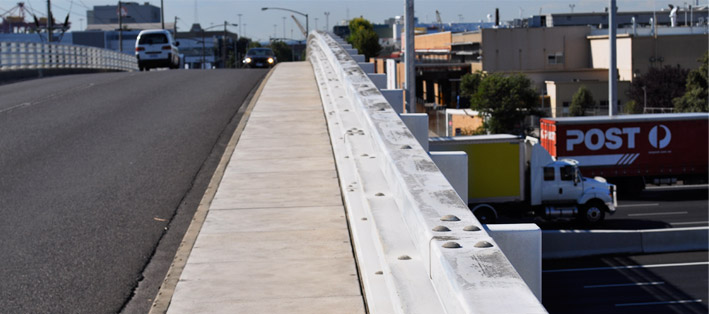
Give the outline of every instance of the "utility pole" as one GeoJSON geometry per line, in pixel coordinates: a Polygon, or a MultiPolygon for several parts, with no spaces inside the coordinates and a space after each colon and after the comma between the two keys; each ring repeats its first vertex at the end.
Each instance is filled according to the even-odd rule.
{"type": "Polygon", "coordinates": [[[617,26],[616,13],[616,0],[610,0],[609,15],[609,44],[610,48],[609,69],[608,71],[609,75],[609,116],[615,116],[617,113],[617,71],[616,48],[616,30],[617,26]]]}
{"type": "Polygon", "coordinates": [[[328,32],[329,32],[329,18],[330,12],[324,12],[324,14],[326,18],[326,26],[325,31],[328,32]]]}
{"type": "Polygon", "coordinates": [[[238,16],[239,32],[238,36],[243,37],[242,27],[241,24],[242,26],[241,18],[243,14],[239,13],[238,16]]]}
{"type": "Polygon", "coordinates": [[[204,29],[200,27],[201,32],[202,36],[202,60],[201,69],[205,69],[206,68],[206,64],[205,49],[206,51],[205,42],[205,36],[204,29]]]}
{"type": "Polygon", "coordinates": [[[415,71],[414,26],[414,0],[406,0],[405,11],[405,77],[406,103],[407,113],[415,113],[416,109],[416,90],[415,71]]]}
{"type": "Polygon", "coordinates": [[[118,9],[119,29],[119,52],[123,52],[122,33],[122,14],[123,16],[122,7],[122,2],[120,1],[118,1],[118,9]]]}
{"type": "Polygon", "coordinates": [[[160,8],[161,12],[161,28],[164,29],[165,29],[164,16],[164,7],[163,0],[161,0],[161,4],[160,8]]]}
{"type": "Polygon", "coordinates": [[[53,20],[51,12],[51,0],[47,0],[47,27],[48,37],[48,41],[50,44],[53,40],[53,24],[52,26],[53,20]]]}
{"type": "Polygon", "coordinates": [[[222,62],[223,68],[226,68],[226,53],[227,33],[227,21],[224,21],[224,30],[222,46],[222,62]]]}
{"type": "Polygon", "coordinates": [[[177,37],[177,20],[180,19],[176,16],[175,15],[174,21],[173,30],[175,38],[177,37]]]}

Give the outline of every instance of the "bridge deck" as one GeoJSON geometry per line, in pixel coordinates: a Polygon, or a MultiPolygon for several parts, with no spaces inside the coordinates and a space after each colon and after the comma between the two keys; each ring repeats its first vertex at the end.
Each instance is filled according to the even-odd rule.
{"type": "Polygon", "coordinates": [[[353,254],[332,151],[321,102],[311,65],[307,62],[279,64],[264,87],[241,136],[175,290],[168,313],[364,313],[364,304],[353,254]]]}

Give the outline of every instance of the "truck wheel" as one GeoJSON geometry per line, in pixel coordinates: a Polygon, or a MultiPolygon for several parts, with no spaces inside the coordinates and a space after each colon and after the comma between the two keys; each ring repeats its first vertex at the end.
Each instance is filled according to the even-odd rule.
{"type": "Polygon", "coordinates": [[[581,207],[579,214],[579,218],[584,224],[591,225],[596,225],[603,221],[607,210],[606,206],[602,203],[597,201],[593,201],[586,204],[581,207]]]}
{"type": "Polygon", "coordinates": [[[494,223],[497,219],[497,213],[495,209],[491,206],[487,204],[482,204],[474,207],[472,211],[475,216],[481,224],[489,224],[494,223]]]}

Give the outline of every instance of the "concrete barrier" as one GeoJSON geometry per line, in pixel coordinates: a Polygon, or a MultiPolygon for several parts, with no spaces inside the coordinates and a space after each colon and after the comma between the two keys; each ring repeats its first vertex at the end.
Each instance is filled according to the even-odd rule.
{"type": "Polygon", "coordinates": [[[468,158],[467,153],[460,151],[447,151],[445,152],[430,152],[430,156],[442,173],[448,180],[460,197],[462,199],[468,199],[468,179],[467,175],[468,163],[468,158]]]}
{"type": "Polygon", "coordinates": [[[404,110],[403,90],[399,89],[385,89],[380,91],[390,105],[398,114],[402,114],[404,110]]]}
{"type": "MultiPolygon", "coordinates": [[[[370,63],[362,61],[361,62],[360,60],[359,65],[362,69],[363,72],[364,70],[364,73],[374,73],[375,71],[375,67],[374,63],[370,63]]],[[[362,56],[362,60],[364,57],[365,56],[362,56]]]]}
{"type": "Polygon", "coordinates": [[[484,226],[492,237],[499,245],[512,264],[532,290],[540,303],[542,299],[542,280],[541,276],[542,266],[542,262],[541,253],[542,249],[541,230],[536,224],[489,224],[484,226]]]}
{"type": "Polygon", "coordinates": [[[387,79],[386,74],[368,73],[367,74],[370,79],[375,85],[377,88],[381,90],[386,88],[387,84],[386,79],[387,79]]]}
{"type": "Polygon", "coordinates": [[[424,150],[424,151],[428,151],[428,115],[424,113],[407,113],[405,114],[400,114],[400,118],[414,137],[424,150]]]}
{"type": "Polygon", "coordinates": [[[543,259],[567,258],[609,254],[631,254],[650,253],[677,252],[709,249],[709,227],[698,227],[694,228],[679,228],[640,230],[546,230],[542,232],[542,255],[543,259]]]}
{"type": "Polygon", "coordinates": [[[313,31],[309,37],[307,49],[320,88],[345,203],[369,313],[543,313],[547,312],[495,241],[483,228],[398,115],[360,66],[339,43],[323,32],[313,31]]]}

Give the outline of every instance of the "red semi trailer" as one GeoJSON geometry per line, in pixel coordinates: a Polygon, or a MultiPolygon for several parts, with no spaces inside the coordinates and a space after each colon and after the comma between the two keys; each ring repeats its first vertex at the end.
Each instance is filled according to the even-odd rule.
{"type": "Polygon", "coordinates": [[[619,192],[636,192],[643,189],[646,183],[658,184],[672,184],[682,180],[684,184],[706,183],[708,172],[709,113],[683,113],[679,114],[653,114],[554,118],[541,118],[541,143],[554,158],[561,159],[572,159],[577,161],[584,175],[605,177],[611,182],[619,185],[619,192]]]}

